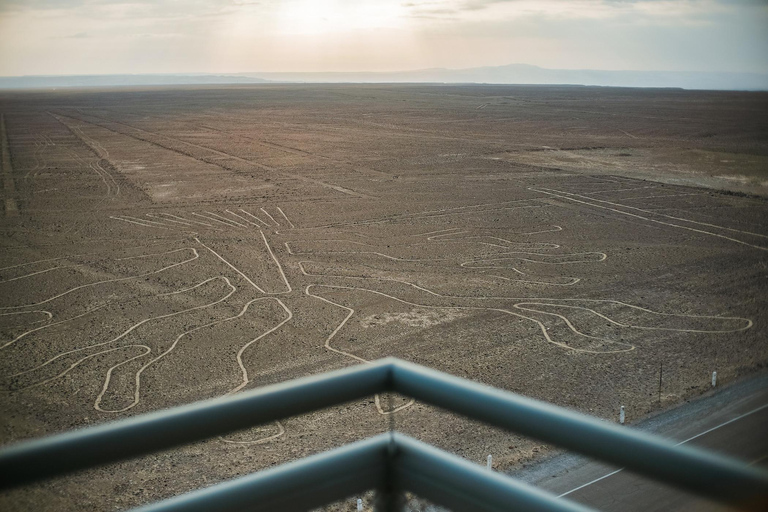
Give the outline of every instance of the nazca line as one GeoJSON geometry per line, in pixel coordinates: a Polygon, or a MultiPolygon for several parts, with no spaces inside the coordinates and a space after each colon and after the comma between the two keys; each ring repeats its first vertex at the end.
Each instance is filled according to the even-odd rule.
{"type": "MultiPolygon", "coordinates": [[[[325,341],[324,348],[330,351],[353,359],[363,363],[370,363],[370,361],[350,353],[335,348],[331,346],[330,342],[354,314],[355,310],[332,301],[326,298],[310,293],[309,289],[313,286],[324,286],[322,285],[308,285],[304,291],[306,295],[318,299],[335,306],[339,307],[348,311],[347,315],[328,337],[325,341]]],[[[388,411],[385,411],[381,405],[380,395],[376,393],[374,401],[378,412],[383,415],[393,414],[410,406],[415,403],[415,399],[411,399],[405,404],[388,411]]]]}
{"type": "Polygon", "coordinates": [[[252,280],[223,257],[218,253],[200,241],[200,239],[196,237],[193,238],[201,245],[208,250],[229,267],[235,271],[257,290],[262,293],[266,295],[266,292],[252,281],[252,280]]]}
{"type": "Polygon", "coordinates": [[[420,218],[430,218],[442,216],[469,213],[476,213],[471,211],[462,211],[487,206],[494,206],[495,208],[480,211],[480,213],[502,210],[526,208],[538,208],[547,207],[548,205],[539,204],[523,206],[513,206],[509,207],[501,206],[515,203],[536,201],[536,199],[523,199],[521,200],[514,200],[497,203],[487,203],[420,212],[416,212],[412,214],[403,214],[366,220],[336,223],[303,228],[297,228],[301,230],[310,230],[332,228],[342,226],[347,226],[373,224],[391,222],[405,219],[420,218]]]}
{"type": "Polygon", "coordinates": [[[738,232],[760,237],[768,238],[764,235],[733,229],[671,216],[655,213],[638,208],[596,199],[551,189],[537,189],[529,186],[529,190],[531,190],[594,207],[611,211],[662,225],[683,229],[702,234],[713,236],[765,251],[768,251],[768,247],[759,246],[720,234],[668,222],[658,220],[608,207],[595,204],[570,197],[570,195],[625,208],[638,210],[651,215],[661,215],[665,217],[692,223],[714,227],[725,230],[738,232]]]}
{"type": "MultiPolygon", "coordinates": [[[[242,373],[242,380],[241,384],[229,391],[227,395],[233,394],[239,391],[247,385],[250,381],[246,368],[242,360],[242,355],[246,349],[256,342],[275,331],[293,318],[293,314],[290,310],[280,299],[272,297],[265,297],[249,302],[246,307],[257,300],[275,300],[284,310],[289,315],[277,325],[243,345],[237,354],[237,360],[242,373]]],[[[233,444],[259,444],[270,441],[283,435],[285,431],[284,427],[280,421],[275,421],[279,430],[278,433],[268,437],[250,441],[234,441],[225,439],[220,437],[223,442],[233,444]]]]}
{"type": "Polygon", "coordinates": [[[146,369],[172,352],[183,337],[202,329],[234,320],[243,316],[253,303],[266,300],[275,300],[288,313],[288,317],[274,327],[263,333],[256,338],[243,345],[237,354],[236,359],[242,375],[242,383],[227,393],[227,395],[237,392],[250,382],[247,371],[242,360],[242,354],[250,345],[278,329],[292,318],[292,313],[279,299],[271,297],[265,297],[250,300],[237,315],[207,323],[186,331],[178,335],[168,349],[142,366],[135,375],[135,383],[134,398],[132,403],[120,409],[105,409],[100,406],[103,398],[108,389],[113,371],[132,360],[127,360],[113,366],[108,370],[106,379],[94,405],[95,409],[102,412],[117,413],[126,411],[136,406],[140,400],[141,375],[146,369]]]}
{"type": "MultiPolygon", "coordinates": [[[[191,287],[163,294],[158,294],[158,296],[169,296],[187,292],[195,289],[215,280],[223,279],[230,290],[226,295],[216,301],[202,305],[158,316],[146,318],[134,324],[113,339],[99,343],[66,351],[59,354],[39,365],[30,369],[12,375],[9,377],[17,377],[40,369],[67,355],[98,347],[104,346],[118,341],[126,336],[139,327],[151,321],[159,320],[175,316],[192,311],[204,309],[217,304],[225,300],[235,293],[236,289],[226,277],[222,276],[207,279],[191,287]]],[[[86,360],[99,354],[97,352],[75,362],[67,369],[61,373],[55,376],[25,387],[20,389],[25,389],[45,384],[64,376],[70,371],[86,360]]]]}
{"type": "MultiPolygon", "coordinates": [[[[640,211],[646,213],[686,222],[729,231],[745,234],[762,238],[768,238],[768,235],[761,234],[722,226],[688,219],[669,215],[622,204],[599,199],[568,192],[562,192],[551,189],[542,189],[545,190],[549,190],[553,192],[558,192],[599,202],[621,207],[640,211]]],[[[638,198],[626,198],[625,200],[640,199],[638,198]]],[[[701,193],[695,194],[684,194],[687,195],[701,195],[701,193]]],[[[672,197],[670,196],[656,196],[659,197],[672,197]]],[[[679,195],[675,195],[675,197],[679,197],[679,195]]]]}
{"type": "MultiPolygon", "coordinates": [[[[473,297],[445,295],[437,293],[412,283],[392,278],[369,278],[346,276],[330,276],[314,275],[318,277],[337,277],[357,279],[373,279],[393,281],[413,287],[419,290],[441,298],[471,300],[503,300],[520,301],[512,307],[519,310],[535,312],[562,319],[571,331],[580,336],[620,345],[627,344],[593,336],[582,333],[575,328],[567,318],[559,314],[522,307],[518,305],[537,305],[559,307],[564,307],[589,311],[611,323],[621,327],[636,329],[678,332],[713,333],[725,333],[742,331],[748,329],[753,325],[752,321],[746,318],[680,314],[656,312],[648,309],[615,300],[601,299],[565,299],[529,297],[525,298],[507,297],[473,297]],[[717,330],[682,329],[659,327],[636,326],[619,322],[589,308],[553,303],[558,301],[565,302],[577,301],[613,304],[623,306],[653,315],[703,319],[746,321],[746,326],[737,329],[717,330]]],[[[549,336],[546,326],[538,320],[506,309],[468,306],[433,306],[418,304],[406,301],[379,291],[356,287],[324,285],[316,284],[310,286],[366,291],[390,298],[403,303],[419,307],[445,309],[488,310],[501,312],[522,318],[536,323],[547,341],[563,348],[577,352],[598,353],[609,353],[633,350],[635,347],[630,345],[628,349],[608,351],[597,351],[585,349],[578,349],[555,341],[549,336]]]]}
{"type": "MultiPolygon", "coordinates": [[[[47,324],[43,326],[29,330],[19,335],[12,340],[7,342],[0,346],[0,350],[14,343],[28,335],[38,331],[52,327],[78,319],[100,309],[104,308],[108,304],[105,304],[100,306],[90,309],[81,314],[67,319],[52,323],[47,324]]],[[[9,314],[14,314],[12,313],[6,313],[9,314]]]]}
{"type": "Polygon", "coordinates": [[[177,252],[191,250],[195,256],[183,261],[169,265],[158,270],[134,276],[104,280],[96,282],[77,286],[59,294],[39,302],[18,306],[14,306],[0,307],[0,310],[17,309],[35,306],[47,303],[61,297],[78,290],[107,283],[118,282],[144,277],[162,272],[171,268],[186,264],[200,257],[195,248],[183,248],[150,255],[146,255],[142,257],[170,254],[177,252]]]}

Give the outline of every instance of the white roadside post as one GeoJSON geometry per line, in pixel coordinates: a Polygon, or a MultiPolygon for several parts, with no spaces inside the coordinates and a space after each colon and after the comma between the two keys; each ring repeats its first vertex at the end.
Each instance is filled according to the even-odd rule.
{"type": "Polygon", "coordinates": [[[717,373],[716,371],[713,371],[712,375],[712,379],[711,383],[712,387],[716,387],[717,373]]]}
{"type": "Polygon", "coordinates": [[[492,470],[492,455],[489,454],[487,457],[487,468],[488,470],[492,470]]]}
{"type": "Polygon", "coordinates": [[[363,510],[363,503],[362,499],[358,498],[357,501],[357,512],[362,512],[363,510]]]}
{"type": "Polygon", "coordinates": [[[620,424],[624,424],[625,422],[625,410],[624,406],[621,406],[620,408],[619,421],[620,424]]]}

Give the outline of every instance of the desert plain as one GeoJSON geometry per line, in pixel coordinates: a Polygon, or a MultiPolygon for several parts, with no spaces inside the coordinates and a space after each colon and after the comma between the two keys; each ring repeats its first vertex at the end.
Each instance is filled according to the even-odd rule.
{"type": "MultiPolygon", "coordinates": [[[[723,385],[764,370],[768,357],[768,93],[535,86],[270,84],[266,85],[122,89],[71,89],[0,93],[3,195],[0,248],[0,442],[4,445],[392,356],[616,422],[622,404],[629,422],[708,392],[713,370],[723,385]]],[[[309,455],[394,428],[481,464],[492,453],[496,469],[505,470],[531,461],[550,447],[397,397],[374,398],[254,428],[240,433],[7,492],[0,497],[2,510],[108,510],[129,508],[309,455]]]]}

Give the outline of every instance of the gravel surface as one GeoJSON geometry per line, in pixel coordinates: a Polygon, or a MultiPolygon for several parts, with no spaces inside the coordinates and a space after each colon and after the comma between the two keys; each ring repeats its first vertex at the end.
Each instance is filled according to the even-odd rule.
{"type": "MultiPolygon", "coordinates": [[[[262,86],[63,90],[0,94],[4,215],[0,219],[0,441],[4,444],[105,422],[393,355],[480,382],[613,420],[624,404],[629,422],[706,392],[715,368],[722,384],[758,371],[768,362],[766,271],[768,248],[768,179],[767,94],[571,87],[267,85],[262,86]]],[[[491,452],[496,470],[516,467],[549,451],[542,445],[399,397],[371,398],[164,453],[62,478],[0,495],[2,510],[122,510],[314,453],[394,428],[482,464],[491,452]]]]}

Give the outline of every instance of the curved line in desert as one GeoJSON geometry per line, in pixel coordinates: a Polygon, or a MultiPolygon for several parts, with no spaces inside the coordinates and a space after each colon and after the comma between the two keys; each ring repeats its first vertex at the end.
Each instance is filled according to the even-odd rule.
{"type": "MultiPolygon", "coordinates": [[[[330,345],[331,341],[347,322],[355,313],[354,309],[334,302],[326,298],[310,293],[309,290],[312,286],[325,286],[323,285],[308,285],[304,291],[306,295],[323,301],[337,307],[347,310],[348,314],[327,338],[323,347],[330,351],[350,358],[360,362],[370,364],[370,361],[355,355],[335,348],[330,345]]],[[[410,406],[415,402],[414,398],[410,400],[405,404],[389,411],[384,411],[380,402],[378,393],[375,397],[375,404],[377,409],[380,414],[385,415],[393,414],[410,406]]]]}
{"type": "MultiPolygon", "coordinates": [[[[489,275],[489,277],[493,277],[507,281],[518,283],[522,283],[542,285],[551,286],[572,286],[576,284],[582,279],[573,277],[567,277],[571,281],[567,283],[561,283],[542,281],[538,281],[523,279],[513,279],[506,277],[498,275],[489,275]]],[[[521,275],[525,276],[530,275],[510,266],[510,269],[521,275]]]]}
{"type": "MultiPolygon", "coordinates": [[[[130,362],[130,360],[119,363],[109,369],[101,391],[97,397],[93,407],[101,412],[114,413],[118,413],[126,411],[136,406],[140,402],[141,384],[141,375],[148,368],[169,354],[175,349],[182,338],[190,334],[208,327],[228,322],[241,317],[246,313],[251,304],[259,301],[268,300],[275,300],[288,312],[289,317],[274,328],[266,332],[257,338],[247,343],[241,348],[236,357],[239,366],[244,376],[244,383],[241,387],[248,383],[247,371],[244,367],[241,357],[243,352],[247,349],[249,345],[277,329],[292,318],[292,314],[279,299],[268,297],[265,297],[252,300],[245,304],[241,311],[236,315],[204,324],[183,332],[177,336],[170,346],[163,352],[142,366],[136,373],[134,379],[135,384],[133,402],[125,407],[118,409],[105,409],[101,407],[101,403],[104,396],[108,390],[111,379],[112,372],[119,367],[130,362]]],[[[226,394],[230,394],[241,388],[238,387],[226,394]]]]}
{"type": "Polygon", "coordinates": [[[230,289],[228,293],[218,300],[209,303],[162,315],[146,318],[132,325],[116,337],[112,339],[99,343],[66,351],[59,354],[39,365],[30,369],[11,375],[13,377],[23,375],[40,369],[67,355],[78,352],[110,344],[120,340],[136,329],[145,324],[152,321],[168,318],[192,311],[204,309],[219,303],[225,300],[235,293],[236,287],[232,285],[228,278],[221,276],[207,279],[191,287],[164,294],[165,296],[184,293],[193,290],[210,282],[215,280],[222,279],[230,289]]]}
{"type": "Polygon", "coordinates": [[[96,282],[77,286],[59,294],[39,302],[18,306],[14,306],[0,307],[0,310],[17,309],[35,306],[47,303],[61,297],[78,290],[107,283],[127,281],[127,280],[136,279],[163,272],[167,270],[193,261],[199,257],[197,250],[193,248],[185,248],[168,251],[160,254],[169,254],[177,252],[191,250],[194,255],[192,258],[164,267],[158,270],[134,276],[104,280],[96,282]]]}
{"type": "MultiPolygon", "coordinates": [[[[7,342],[0,346],[0,350],[17,342],[19,340],[32,333],[58,325],[69,322],[87,315],[104,307],[107,305],[103,305],[92,309],[88,310],[80,315],[56,322],[52,323],[36,328],[27,331],[19,335],[12,340],[7,342]]],[[[16,314],[14,313],[3,313],[6,314],[16,314]]]]}
{"type": "Polygon", "coordinates": [[[36,275],[47,273],[52,271],[61,269],[72,268],[77,265],[64,265],[62,266],[58,266],[43,270],[12,278],[7,279],[0,281],[0,284],[10,282],[27,278],[32,277],[36,275]]]}
{"type": "Polygon", "coordinates": [[[280,437],[285,433],[285,429],[282,423],[278,420],[274,422],[278,428],[278,433],[267,437],[258,439],[251,441],[234,441],[225,439],[222,437],[219,438],[222,442],[230,444],[250,445],[255,444],[260,444],[268,442],[280,437]]]}

